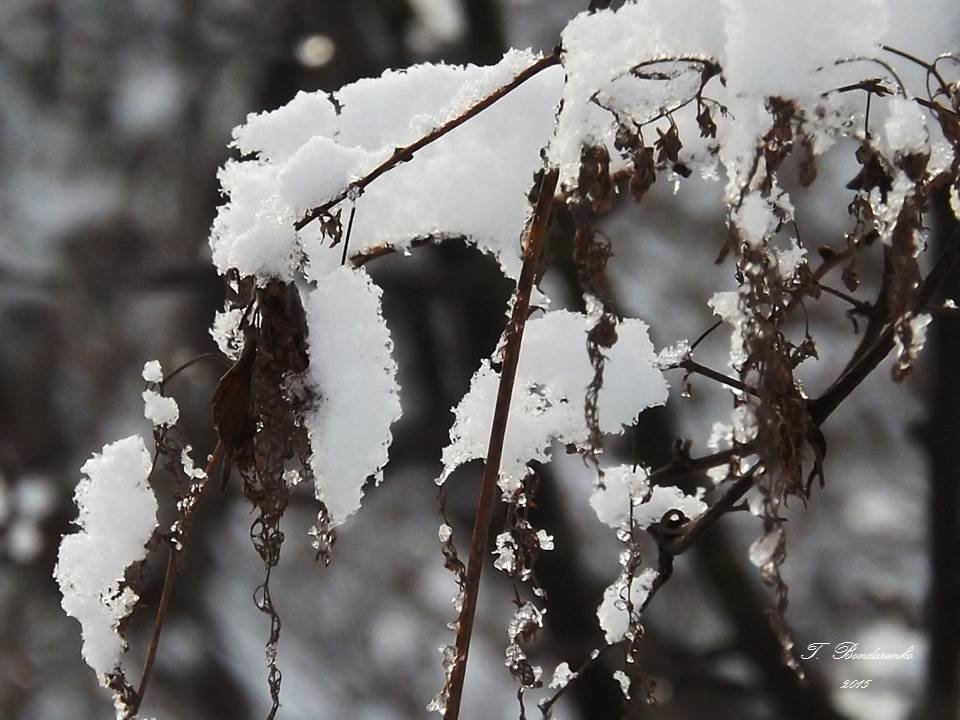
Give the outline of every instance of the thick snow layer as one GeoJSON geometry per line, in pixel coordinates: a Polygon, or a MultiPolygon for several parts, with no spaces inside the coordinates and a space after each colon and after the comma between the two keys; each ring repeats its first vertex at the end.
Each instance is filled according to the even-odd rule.
{"type": "Polygon", "coordinates": [[[129,614],[139,597],[130,588],[122,587],[126,568],[146,557],[145,546],[156,527],[157,502],[147,480],[151,469],[151,459],[141,436],[132,436],[106,446],[83,465],[81,470],[85,475],[76,488],[75,500],[79,510],[79,532],[65,536],[61,544],[54,574],[63,595],[62,605],[66,613],[80,621],[83,639],[83,657],[105,683],[105,676],[118,667],[125,644],[117,631],[118,623],[129,614]]]}
{"type": "Polygon", "coordinates": [[[311,464],[316,480],[317,497],[326,504],[334,526],[340,524],[360,507],[364,484],[368,477],[379,474],[388,459],[388,449],[392,439],[390,427],[401,415],[396,364],[392,356],[392,340],[380,310],[381,291],[365,271],[342,267],[323,277],[315,290],[309,293],[305,305],[309,335],[309,378],[318,399],[316,408],[305,417],[312,453],[311,464]]]}
{"type": "MultiPolygon", "coordinates": [[[[306,251],[311,277],[317,279],[339,265],[341,248],[330,248],[316,221],[297,234],[293,226],[306,210],[325,203],[391,155],[396,147],[409,144],[477,102],[538,59],[532,52],[513,50],[494,67],[422,65],[346,85],[331,98],[323,94],[300,94],[284,108],[248,118],[247,123],[234,131],[236,146],[251,159],[229,162],[221,173],[221,184],[230,201],[220,209],[210,238],[214,262],[222,273],[235,266],[242,274],[292,279],[306,251]]],[[[373,182],[357,200],[351,254],[382,246],[405,248],[417,237],[463,237],[496,257],[511,278],[520,273],[519,237],[530,209],[526,199],[534,172],[543,165],[538,153],[551,137],[563,73],[556,67],[537,75],[498,103],[373,182]]]]}
{"type": "MultiPolygon", "coordinates": [[[[613,113],[599,105],[613,109],[633,121],[643,122],[691,95],[698,85],[699,67],[664,84],[631,76],[631,69],[645,61],[680,56],[721,57],[723,20],[717,3],[703,3],[696,0],[652,0],[644,3],[628,3],[617,10],[580,14],[569,23],[562,34],[563,62],[567,77],[556,138],[550,148],[550,158],[560,169],[560,183],[566,186],[573,184],[579,173],[581,147],[585,145],[605,145],[613,159],[620,155],[614,146],[617,124],[613,113]],[[614,99],[613,107],[603,98],[614,99]]],[[[668,65],[648,68],[652,70],[666,70],[668,65]]]]}
{"type": "Polygon", "coordinates": [[[889,99],[887,103],[888,115],[883,125],[885,149],[891,156],[897,152],[905,154],[928,154],[930,150],[929,144],[930,136],[927,127],[925,111],[914,101],[906,98],[895,97],[889,99]]]}
{"type": "MultiPolygon", "coordinates": [[[[512,398],[501,464],[501,487],[508,494],[514,493],[528,472],[527,463],[533,460],[546,461],[552,441],[585,445],[589,434],[585,419],[585,392],[594,375],[586,350],[587,315],[557,310],[528,321],[522,343],[517,378],[512,398]]],[[[600,431],[612,434],[619,433],[646,408],[664,403],[667,398],[667,383],[656,366],[656,358],[646,323],[628,318],[617,327],[619,341],[607,351],[603,385],[598,399],[600,431]]],[[[486,456],[500,374],[485,360],[473,377],[469,391],[454,410],[455,421],[450,433],[451,442],[443,451],[444,470],[438,482],[443,482],[460,464],[486,456]]]]}
{"type": "MultiPolygon", "coordinates": [[[[817,128],[818,152],[825,148],[829,124],[837,127],[861,109],[852,95],[822,94],[863,78],[865,64],[850,59],[881,55],[880,44],[903,34],[894,25],[905,11],[885,0],[854,0],[845,3],[823,0],[800,3],[773,3],[762,0],[725,0],[708,4],[693,0],[649,0],[595,13],[578,15],[562,32],[563,64],[568,76],[557,135],[550,148],[550,159],[560,167],[562,187],[576,185],[582,146],[601,145],[609,150],[614,170],[624,162],[614,144],[618,120],[640,125],[693,99],[699,84],[699,69],[691,59],[710,59],[722,66],[726,87],[716,79],[707,86],[704,96],[728,107],[731,113],[723,118],[714,104],[711,111],[720,129],[721,158],[734,185],[740,187],[745,170],[752,166],[757,141],[769,126],[769,115],[764,106],[768,97],[792,98],[817,128]]],[[[672,114],[686,147],[700,142],[694,103],[672,114]]],[[[956,26],[959,13],[954,8],[943,12],[944,22],[956,26]]],[[[945,51],[950,49],[946,33],[940,32],[945,51]]]]}

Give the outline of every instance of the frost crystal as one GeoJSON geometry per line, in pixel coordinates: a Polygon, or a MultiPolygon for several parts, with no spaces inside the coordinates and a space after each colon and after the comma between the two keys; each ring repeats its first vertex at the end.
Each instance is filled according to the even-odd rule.
{"type": "Polygon", "coordinates": [[[179,407],[173,398],[164,396],[152,390],[147,390],[142,393],[144,404],[144,416],[157,427],[168,427],[176,424],[179,418],[179,407]]]}
{"type": "MultiPolygon", "coordinates": [[[[528,471],[526,464],[532,460],[547,461],[551,441],[585,445],[590,435],[585,420],[585,389],[594,377],[586,349],[587,316],[566,311],[557,311],[529,320],[526,326],[504,445],[500,486],[509,495],[515,494],[528,471]]],[[[600,430],[605,433],[620,433],[646,408],[665,403],[667,396],[667,383],[656,366],[656,359],[646,323],[628,318],[617,327],[619,341],[607,351],[603,385],[598,400],[600,430]]],[[[472,379],[471,388],[454,410],[456,420],[450,432],[451,442],[443,451],[444,470],[438,482],[442,483],[460,464],[485,456],[500,375],[485,360],[472,379]]]]}
{"type": "Polygon", "coordinates": [[[54,574],[63,595],[62,605],[66,613],[80,621],[83,638],[83,658],[96,671],[102,685],[107,683],[106,676],[119,667],[120,657],[126,646],[117,629],[119,624],[129,613],[138,599],[137,594],[123,584],[126,568],[146,557],[145,547],[156,526],[157,501],[147,481],[151,466],[151,459],[141,436],[132,436],[105,446],[80,468],[85,475],[76,488],[75,500],[79,510],[78,524],[80,532],[63,537],[54,574]]]}
{"type": "Polygon", "coordinates": [[[360,507],[364,484],[368,477],[377,475],[388,461],[388,448],[392,439],[390,427],[401,415],[396,364],[392,356],[392,340],[380,309],[381,292],[365,271],[343,267],[325,276],[308,296],[305,305],[309,334],[309,379],[319,399],[316,407],[304,417],[312,452],[311,465],[315,478],[318,499],[326,504],[334,528],[360,507]]]}

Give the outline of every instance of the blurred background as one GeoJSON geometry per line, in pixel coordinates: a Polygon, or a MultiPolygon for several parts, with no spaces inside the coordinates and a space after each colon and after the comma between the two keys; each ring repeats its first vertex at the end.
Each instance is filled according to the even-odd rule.
{"type": "MultiPolygon", "coordinates": [[[[52,573],[58,541],[76,515],[72,495],[83,461],[106,442],[150,428],[142,416],[140,368],[158,358],[166,370],[214,347],[207,328],[223,300],[222,284],[208,261],[207,232],[219,201],[216,171],[229,155],[230,131],[250,113],[279,107],[301,90],[334,90],[353,80],[419,62],[492,63],[510,46],[552,49],[565,22],[587,5],[582,0],[127,0],[1,0],[0,10],[0,720],[65,720],[113,717],[109,699],[81,658],[79,624],[64,615],[52,573]]],[[[788,514],[790,614],[801,648],[812,642],[860,641],[864,651],[916,649],[911,663],[812,663],[807,687],[783,670],[763,613],[770,603],[745,550],[762,528],[744,512],[725,520],[687,556],[645,617],[644,669],[658,681],[659,708],[624,702],[611,673],[623,660],[612,656],[582,678],[556,707],[557,718],[765,719],[856,718],[875,720],[935,717],[927,701],[939,696],[956,718],[957,678],[957,517],[960,337],[957,319],[939,318],[921,365],[907,383],[895,386],[885,365],[827,424],[827,488],[788,514]],[[874,679],[868,690],[841,690],[843,680],[874,679]]],[[[341,531],[330,568],[315,565],[306,532],[315,513],[309,488],[294,494],[284,527],[288,539],[272,588],[283,623],[279,663],[284,673],[282,719],[416,719],[443,681],[438,648],[451,641],[453,578],[442,568],[435,485],[454,405],[501,333],[510,288],[491,259],[453,243],[370,262],[396,346],[404,408],[383,485],[367,494],[364,509],[341,531]]],[[[269,626],[251,600],[263,570],[247,536],[252,516],[236,485],[221,496],[212,486],[204,499],[164,633],[143,717],[248,720],[264,717],[269,706],[263,656],[269,626]]],[[[616,253],[610,267],[617,307],[650,323],[656,347],[699,335],[712,322],[706,299],[735,285],[731,268],[712,265],[724,237],[721,185],[691,178],[679,195],[662,179],[639,207],[626,203],[603,222],[616,253]]],[[[530,655],[549,675],[561,660],[576,668],[603,641],[594,616],[605,587],[618,575],[618,542],[587,506],[593,476],[578,457],[557,449],[555,462],[543,469],[535,523],[555,536],[557,549],[540,558],[539,575],[551,598],[545,626],[530,655]]],[[[518,718],[515,684],[502,664],[512,593],[504,580],[491,571],[485,577],[465,696],[464,718],[518,718]]],[[[702,454],[713,422],[726,419],[729,396],[695,377],[693,398],[681,398],[676,374],[668,407],[648,411],[626,441],[609,444],[608,453],[663,464],[676,437],[690,438],[702,454]]],[[[851,146],[842,144],[827,157],[812,189],[790,186],[811,255],[819,244],[838,245],[847,226],[845,183],[857,173],[851,146]]],[[[845,363],[857,339],[841,301],[827,297],[808,308],[823,359],[804,372],[809,394],[816,395],[845,363]]],[[[188,436],[202,458],[213,445],[209,402],[221,365],[196,365],[172,385],[188,436]]],[[[450,480],[450,512],[459,538],[468,537],[479,472],[474,464],[450,480]]],[[[131,676],[136,678],[163,571],[150,565],[144,609],[132,626],[131,676]]],[[[557,307],[582,308],[575,273],[559,252],[544,282],[557,307]]],[[[730,340],[717,332],[697,358],[723,368],[730,340]]],[[[934,246],[953,226],[941,207],[930,221],[934,246]]],[[[864,262],[862,299],[870,299],[876,271],[864,262]]]]}

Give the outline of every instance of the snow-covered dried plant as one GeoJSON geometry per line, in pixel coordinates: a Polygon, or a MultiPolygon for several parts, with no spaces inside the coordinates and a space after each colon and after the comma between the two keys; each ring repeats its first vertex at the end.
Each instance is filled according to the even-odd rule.
{"type": "MultiPolygon", "coordinates": [[[[381,312],[381,291],[364,267],[378,257],[431,243],[466,242],[493,257],[516,288],[499,347],[478,369],[456,408],[438,486],[468,460],[486,460],[468,562],[460,561],[449,524],[439,528],[446,565],[457,576],[455,639],[443,652],[446,682],[428,708],[458,718],[480,576],[497,499],[508,505],[505,524],[496,534],[494,567],[514,581],[517,609],[508,625],[505,664],[524,692],[544,686],[543,669],[529,661],[524,646],[541,628],[550,602],[536,580],[536,559],[544,552],[570,552],[529,520],[538,485],[530,463],[547,463],[558,447],[580,452],[593,470],[592,509],[622,542],[621,567],[597,607],[604,640],[585,665],[615,646],[632,665],[642,643],[641,613],[671,576],[674,558],[695,543],[705,529],[745,501],[763,528],[749,555],[774,596],[772,619],[785,662],[799,672],[786,619],[787,588],[780,574],[787,541],[780,510],[790,497],[808,502],[814,483],[825,483],[826,419],[886,356],[895,353],[894,380],[907,376],[921,351],[938,290],[958,260],[958,236],[924,274],[920,257],[928,245],[925,217],[935,193],[949,193],[955,214],[960,212],[960,60],[950,53],[922,60],[897,42],[908,25],[920,35],[936,15],[885,0],[791,3],[647,0],[605,10],[601,2],[571,20],[551,54],[512,50],[491,67],[422,64],[349,85],[332,94],[301,93],[279,110],[250,116],[233,134],[240,159],[228,161],[219,175],[225,197],[209,237],[214,265],[227,281],[228,299],[211,332],[231,365],[212,395],[218,443],[204,470],[195,468],[167,382],[157,362],[145,365],[145,414],[155,425],[153,458],[140,436],[110,444],[88,461],[77,494],[80,532],[63,539],[56,573],[66,611],[82,623],[84,657],[114,696],[119,718],[134,717],[142,702],[169,597],[208,476],[237,474],[256,513],[250,535],[266,570],[255,601],[272,622],[267,647],[272,719],[278,711],[281,675],[275,659],[281,624],[271,600],[270,575],[285,540],[279,526],[293,488],[304,478],[316,488],[317,516],[310,538],[319,559],[331,562],[336,529],[359,510],[368,478],[381,479],[401,405],[390,330],[381,312]],[[657,353],[646,321],[619,314],[605,273],[617,244],[596,229],[601,218],[623,202],[642,202],[654,183],[672,183],[681,194],[691,174],[723,183],[727,237],[717,259],[736,277],[737,287],[703,298],[730,337],[729,369],[716,370],[695,359],[699,341],[677,340],[657,353]],[[685,390],[696,374],[728,389],[731,413],[714,424],[711,453],[693,457],[688,443],[677,442],[672,463],[658,469],[603,461],[604,442],[629,428],[645,409],[666,403],[673,370],[685,390]],[[835,147],[851,147],[860,171],[840,192],[849,192],[849,231],[812,248],[787,190],[787,167],[805,186],[816,180],[818,157],[835,147]],[[820,396],[807,397],[797,367],[818,358],[816,329],[789,321],[826,293],[849,301],[851,318],[866,321],[856,353],[820,396]],[[142,678],[134,685],[122,669],[123,628],[137,601],[137,567],[151,550],[169,552],[166,581],[142,678]],[[552,235],[568,227],[585,312],[553,309],[540,284],[552,235]],[[160,528],[150,477],[163,469],[178,479],[174,525],[160,528]],[[869,254],[882,256],[883,281],[875,301],[857,300],[858,264],[869,254]],[[830,284],[838,273],[846,290],[830,284]]],[[[543,716],[583,671],[563,662],[539,703],[543,716]]],[[[648,684],[633,685],[624,668],[615,674],[626,698],[654,699],[648,684]]],[[[647,318],[667,337],[670,318],[647,318]]]]}

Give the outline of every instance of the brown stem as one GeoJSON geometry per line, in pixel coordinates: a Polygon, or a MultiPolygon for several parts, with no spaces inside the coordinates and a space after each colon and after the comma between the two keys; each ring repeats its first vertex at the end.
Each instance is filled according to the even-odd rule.
{"type": "Polygon", "coordinates": [[[742,392],[756,396],[759,394],[757,389],[739,380],[728,376],[688,358],[680,362],[671,369],[684,369],[687,373],[694,374],[698,374],[733,388],[742,392]]]}
{"type": "Polygon", "coordinates": [[[436,141],[494,104],[531,78],[548,68],[558,64],[560,60],[559,52],[555,51],[533,63],[519,73],[511,80],[474,104],[458,116],[435,128],[417,140],[405,146],[396,148],[392,154],[378,166],[362,177],[349,184],[345,189],[328,201],[310,210],[294,225],[298,231],[352,194],[362,193],[373,181],[399,164],[411,160],[416,152],[436,141]]]}
{"type": "MultiPolygon", "coordinates": [[[[894,326],[888,326],[873,346],[820,397],[809,402],[809,410],[812,422],[819,427],[883,360],[894,347],[894,326]]],[[[703,514],[690,523],[681,535],[671,542],[662,545],[661,551],[676,555],[686,551],[704,531],[730,510],[753,487],[753,476],[759,466],[755,465],[750,471],[731,485],[722,497],[703,514]]],[[[953,233],[947,247],[922,283],[915,300],[915,309],[921,309],[927,305],[960,261],[960,228],[953,233]]],[[[740,454],[745,455],[745,450],[741,447],[740,454]]]]}
{"type": "Polygon", "coordinates": [[[505,332],[506,340],[490,438],[475,517],[464,590],[464,599],[457,626],[456,647],[456,659],[450,678],[444,720],[456,720],[459,716],[463,687],[481,575],[487,548],[490,526],[497,496],[497,485],[513,387],[515,382],[524,330],[529,308],[530,297],[542,254],[543,242],[554,199],[559,174],[557,168],[551,168],[543,176],[533,217],[523,247],[523,265],[517,285],[514,307],[505,332]]]}
{"type": "Polygon", "coordinates": [[[173,587],[177,573],[178,552],[170,545],[160,602],[156,614],[151,638],[144,664],[132,714],[136,715],[142,703],[158,648],[163,622],[169,607],[173,587]]]}
{"type": "MultiPolygon", "coordinates": [[[[851,367],[820,397],[810,402],[809,407],[811,418],[818,427],[876,367],[889,353],[895,345],[894,336],[895,328],[889,324],[870,349],[863,353],[857,362],[851,367]]],[[[924,308],[943,284],[960,259],[960,230],[956,230],[953,234],[946,248],[919,288],[914,305],[914,311],[924,308]]]]}
{"type": "Polygon", "coordinates": [[[872,310],[872,305],[868,302],[860,300],[848,294],[818,282],[818,288],[822,291],[846,302],[852,306],[854,310],[858,311],[867,316],[872,310]]]}
{"type": "MultiPolygon", "coordinates": [[[[136,715],[141,707],[147,687],[158,648],[164,620],[169,608],[174,584],[179,570],[179,561],[183,553],[183,543],[186,539],[189,526],[186,517],[182,525],[182,536],[181,547],[178,551],[172,544],[169,553],[159,605],[155,617],[152,633],[134,703],[132,709],[132,715],[136,715]]],[[[222,457],[223,447],[219,441],[205,469],[205,474],[209,478],[222,457]]]]}

